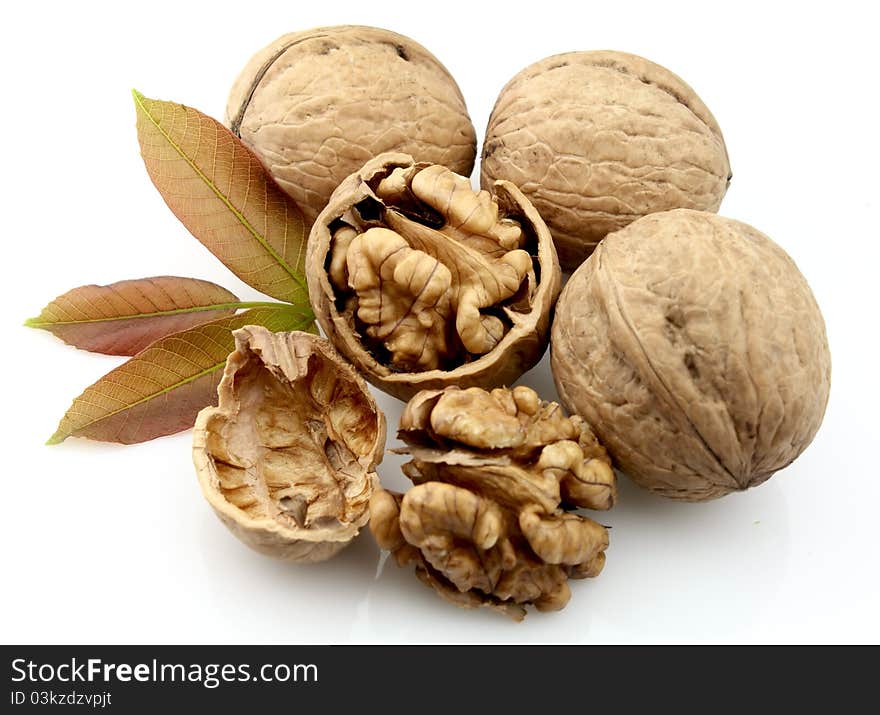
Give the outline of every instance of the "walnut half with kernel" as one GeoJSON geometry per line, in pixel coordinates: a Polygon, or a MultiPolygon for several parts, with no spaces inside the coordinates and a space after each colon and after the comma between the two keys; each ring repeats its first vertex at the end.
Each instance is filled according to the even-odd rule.
{"type": "Polygon", "coordinates": [[[407,405],[401,418],[399,436],[408,446],[402,452],[413,457],[402,469],[416,485],[403,495],[377,488],[371,499],[371,530],[379,546],[392,551],[399,565],[415,563],[417,576],[450,602],[463,607],[490,606],[520,621],[528,603],[543,611],[562,609],[571,597],[567,579],[596,576],[603,568],[608,541],[607,528],[588,518],[565,510],[577,507],[606,510],[616,501],[616,480],[607,454],[580,416],[567,417],[558,404],[542,401],[532,389],[521,386],[511,389],[449,388],[418,393],[407,405]]]}
{"type": "Polygon", "coordinates": [[[509,384],[537,362],[547,346],[551,311],[560,290],[561,274],[550,234],[537,212],[513,184],[497,181],[493,193],[472,190],[469,180],[439,165],[417,164],[406,154],[383,154],[341,183],[312,228],[308,245],[307,267],[310,296],[319,323],[334,346],[380,389],[405,400],[421,389],[476,385],[486,387],[509,384]]]}
{"type": "Polygon", "coordinates": [[[382,459],[385,441],[385,421],[363,380],[349,364],[345,363],[325,340],[305,332],[275,333],[258,326],[247,326],[235,332],[235,349],[229,356],[218,390],[219,405],[201,410],[194,428],[193,455],[201,490],[221,520],[240,540],[261,553],[298,562],[317,562],[331,557],[349,543],[369,519],[369,499],[378,482],[375,467],[382,459]]]}

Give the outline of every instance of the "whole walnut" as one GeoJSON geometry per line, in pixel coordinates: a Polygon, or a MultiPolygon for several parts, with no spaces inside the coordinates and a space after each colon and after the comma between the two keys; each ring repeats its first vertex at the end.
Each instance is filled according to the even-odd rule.
{"type": "Polygon", "coordinates": [[[200,411],[193,433],[193,458],[202,492],[222,522],[242,541],[263,554],[298,562],[317,562],[331,557],[349,543],[369,519],[369,499],[379,480],[374,469],[384,456],[385,420],[363,380],[322,338],[304,332],[274,333],[260,326],[247,326],[235,332],[235,350],[229,355],[218,389],[219,404],[200,411]]]}
{"type": "Polygon", "coordinates": [[[830,356],[823,319],[810,288],[790,257],[766,236],[746,224],[709,213],[682,209],[649,215],[608,236],[571,277],[558,302],[551,338],[551,368],[563,404],[592,423],[619,467],[641,485],[664,496],[691,501],[711,499],[760,484],[793,461],[811,442],[821,423],[830,392],[830,356]]]}
{"type": "Polygon", "coordinates": [[[502,89],[490,117],[483,147],[481,175],[484,188],[498,178],[513,182],[534,204],[552,232],[563,270],[576,269],[605,235],[644,215],[677,207],[717,211],[731,178],[725,142],[715,118],[693,90],[679,76],[641,57],[614,51],[574,52],[548,57],[522,70],[502,89]]]}
{"type": "Polygon", "coordinates": [[[234,83],[226,107],[226,124],[255,153],[279,185],[300,207],[308,224],[312,223],[338,184],[376,154],[388,151],[404,151],[420,161],[440,163],[468,176],[472,170],[476,153],[475,133],[460,90],[448,71],[431,53],[410,38],[383,29],[359,26],[322,27],[284,35],[253,56],[234,83]]]}
{"type": "Polygon", "coordinates": [[[616,482],[609,458],[583,418],[565,415],[557,403],[542,401],[533,389],[523,386],[485,390],[474,387],[463,390],[453,387],[419,392],[405,407],[398,433],[412,459],[402,469],[415,485],[403,495],[378,488],[372,495],[370,528],[380,547],[391,550],[399,565],[415,564],[417,577],[453,604],[467,608],[487,605],[521,621],[529,604],[542,611],[562,609],[570,599],[569,578],[595,577],[603,569],[608,541],[607,528],[570,510],[579,506],[603,511],[612,507],[616,498],[616,482]]]}
{"type": "Polygon", "coordinates": [[[407,154],[382,154],[342,182],[311,229],[306,260],[310,299],[317,318],[328,339],[370,382],[390,394],[406,400],[421,389],[437,389],[448,385],[489,387],[510,384],[539,360],[548,343],[552,308],[560,290],[561,274],[549,231],[535,209],[510,182],[497,181],[492,192],[473,190],[469,180],[442,166],[417,163],[407,154]]]}

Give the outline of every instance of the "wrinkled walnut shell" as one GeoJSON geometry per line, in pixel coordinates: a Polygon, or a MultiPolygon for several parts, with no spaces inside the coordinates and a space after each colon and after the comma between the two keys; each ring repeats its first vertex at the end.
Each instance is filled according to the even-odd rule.
{"type": "Polygon", "coordinates": [[[407,399],[422,389],[441,389],[447,385],[489,387],[510,384],[539,360],[547,345],[552,310],[561,286],[561,273],[550,233],[536,210],[515,186],[502,180],[494,184],[494,196],[470,189],[467,180],[439,167],[415,162],[405,154],[384,154],[372,160],[340,185],[310,231],[306,261],[310,298],[318,321],[329,340],[371,383],[399,399],[407,399]],[[363,319],[369,307],[373,315],[390,305],[399,307],[394,325],[366,324],[363,319]],[[426,350],[438,352],[433,361],[412,353],[411,345],[403,345],[417,330],[424,330],[426,350]],[[479,248],[469,252],[452,242],[448,248],[436,243],[446,239],[441,236],[466,234],[479,248]],[[431,278],[435,283],[398,286],[379,270],[393,268],[395,279],[422,281],[431,278]],[[386,342],[372,337],[405,321],[410,321],[386,342]],[[426,190],[415,183],[421,172],[431,173],[432,181],[426,190]],[[415,195],[417,191],[436,191],[431,206],[415,195]],[[352,260],[351,246],[363,244],[357,261],[352,260]],[[486,250],[465,266],[466,254],[486,250]],[[417,304],[427,296],[424,285],[432,290],[427,306],[417,304]],[[364,292],[371,288],[385,292],[379,297],[364,292]],[[409,185],[398,178],[406,174],[409,185]]]}
{"type": "Polygon", "coordinates": [[[746,224],[709,213],[682,209],[650,215],[607,237],[588,260],[572,275],[557,305],[551,344],[551,365],[560,398],[567,407],[591,422],[620,468],[641,485],[664,496],[689,501],[708,500],[760,484],[793,461],[811,442],[821,423],[829,395],[830,355],[822,315],[807,283],[790,257],[766,236],[746,224]]]}
{"type": "Polygon", "coordinates": [[[328,559],[350,542],[369,518],[369,499],[378,480],[374,467],[382,460],[385,440],[385,421],[361,377],[335,353],[325,340],[305,332],[273,333],[255,325],[235,331],[235,349],[229,356],[218,390],[219,405],[202,409],[196,421],[193,439],[193,457],[202,492],[223,523],[243,542],[263,554],[297,562],[315,562],[328,559]]]}
{"type": "Polygon", "coordinates": [[[694,90],[670,70],[635,55],[608,50],[566,53],[545,58],[520,71],[500,92],[488,123],[481,162],[481,180],[484,187],[499,178],[514,182],[534,204],[553,234],[562,267],[573,271],[606,235],[649,213],[678,208],[717,211],[732,177],[725,143],[718,123],[694,90]]]}
{"type": "Polygon", "coordinates": [[[226,107],[226,124],[254,152],[280,186],[300,207],[308,226],[312,223],[340,182],[374,156],[387,151],[407,152],[422,161],[441,163],[469,175],[475,162],[476,136],[458,85],[440,61],[416,41],[385,29],[361,26],[330,26],[283,35],[253,56],[234,83],[226,107]]]}
{"type": "Polygon", "coordinates": [[[415,485],[403,495],[377,488],[371,500],[371,530],[379,546],[391,551],[399,565],[415,564],[417,577],[453,604],[468,608],[486,605],[520,621],[528,604],[542,611],[562,609],[571,597],[567,579],[597,576],[603,568],[608,540],[606,528],[589,518],[564,510],[579,507],[604,510],[614,505],[617,487],[608,455],[580,416],[567,417],[558,404],[541,401],[533,389],[520,385],[513,389],[449,388],[418,393],[405,408],[398,433],[412,459],[402,469],[415,485]]]}

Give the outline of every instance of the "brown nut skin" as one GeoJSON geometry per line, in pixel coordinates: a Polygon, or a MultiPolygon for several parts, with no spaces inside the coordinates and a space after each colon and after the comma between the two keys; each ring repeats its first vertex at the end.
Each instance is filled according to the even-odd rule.
{"type": "Polygon", "coordinates": [[[588,260],[572,275],[558,303],[551,339],[551,366],[561,401],[590,422],[620,468],[642,486],[669,498],[691,501],[711,499],[758,485],[792,462],[811,442],[821,423],[829,395],[830,356],[823,319],[808,284],[789,256],[766,236],[746,224],[709,213],[681,209],[650,215],[607,237],[588,260]]]}
{"type": "Polygon", "coordinates": [[[369,500],[379,481],[374,469],[384,456],[385,420],[363,380],[322,338],[303,332],[273,333],[259,326],[247,326],[234,332],[236,349],[230,354],[218,389],[219,405],[201,410],[196,421],[193,438],[193,458],[202,492],[222,522],[244,543],[263,554],[300,563],[325,561],[346,546],[369,520],[369,500]]]}
{"type": "Polygon", "coordinates": [[[412,39],[384,29],[359,26],[331,26],[283,35],[253,56],[234,83],[226,107],[226,124],[258,157],[281,188],[295,200],[309,226],[323,208],[336,186],[373,156],[386,151],[403,151],[429,163],[440,163],[468,176],[473,168],[476,150],[475,132],[459,88],[447,69],[428,51],[412,39]]]}
{"type": "Polygon", "coordinates": [[[574,52],[548,57],[522,70],[502,89],[490,117],[483,146],[481,180],[484,187],[499,178],[513,182],[533,202],[553,234],[562,267],[574,271],[605,235],[644,215],[680,207],[712,211],[718,210],[731,176],[726,147],[718,123],[700,98],[681,78],[661,66],[635,55],[612,51],[574,52]]]}
{"type": "Polygon", "coordinates": [[[401,417],[399,435],[412,459],[402,469],[415,485],[403,495],[377,488],[372,495],[370,528],[379,546],[392,552],[399,565],[415,564],[417,576],[445,599],[464,608],[487,606],[521,621],[529,604],[542,611],[563,609],[571,595],[567,579],[595,577],[603,568],[608,540],[607,528],[587,517],[564,510],[579,507],[608,510],[616,499],[616,481],[607,453],[580,416],[566,416],[557,403],[543,402],[531,388],[521,386],[511,389],[451,388],[419,392],[408,404],[401,417]]]}
{"type": "Polygon", "coordinates": [[[432,369],[421,371],[402,371],[380,360],[366,346],[351,310],[346,309],[329,275],[332,269],[331,248],[334,227],[341,222],[363,223],[357,216],[357,206],[364,200],[374,203],[380,201],[371,187],[398,168],[421,170],[429,165],[417,163],[407,154],[383,154],[370,161],[359,171],[347,178],[337,189],[313,226],[309,237],[306,262],[310,299],[318,321],[324,333],[338,351],[357,367],[367,380],[390,395],[406,401],[421,389],[441,389],[448,385],[489,387],[510,384],[540,360],[548,342],[552,309],[560,292],[561,273],[550,233],[537,211],[515,186],[505,181],[495,182],[494,194],[503,215],[515,218],[529,237],[537,282],[526,311],[518,313],[512,326],[487,354],[469,357],[468,361],[449,369],[432,369]]]}

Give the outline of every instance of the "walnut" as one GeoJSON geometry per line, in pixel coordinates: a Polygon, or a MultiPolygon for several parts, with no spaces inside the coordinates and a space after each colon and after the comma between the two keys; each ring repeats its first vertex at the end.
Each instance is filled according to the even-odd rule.
{"type": "Polygon", "coordinates": [[[606,238],[587,261],[572,275],[558,303],[552,332],[551,367],[562,403],[590,421],[620,467],[641,485],[667,497],[691,501],[710,499],[759,484],[793,461],[808,446],[820,426],[829,395],[830,355],[822,316],[806,281],[788,255],[767,237],[746,224],[709,213],[681,209],[647,216],[606,238]]]}
{"type": "Polygon", "coordinates": [[[281,188],[297,202],[310,226],[338,184],[374,156],[387,151],[403,151],[420,160],[440,164],[469,175],[475,162],[476,136],[460,90],[446,68],[431,53],[410,38],[384,29],[356,26],[334,26],[283,35],[253,56],[234,83],[226,109],[226,123],[254,152],[281,188]]]}
{"type": "Polygon", "coordinates": [[[717,211],[731,178],[726,146],[717,121],[691,87],[670,71],[641,57],[614,51],[570,52],[546,58],[522,70],[502,89],[491,115],[484,140],[481,173],[484,188],[497,179],[511,180],[532,201],[552,232],[563,269],[574,270],[604,236],[649,213],[681,207],[717,211]]]}
{"type": "Polygon", "coordinates": [[[544,611],[564,608],[570,597],[567,579],[597,576],[604,564],[608,538],[606,528],[586,517],[562,510],[577,507],[606,510],[612,507],[616,498],[615,476],[606,453],[582,418],[566,416],[558,404],[541,401],[533,389],[521,385],[513,389],[447,388],[420,392],[408,403],[401,418],[399,436],[408,445],[402,452],[413,457],[402,470],[417,485],[402,495],[377,488],[371,500],[371,530],[380,547],[391,550],[400,565],[414,563],[418,577],[449,601],[464,607],[489,606],[521,621],[528,603],[544,611]]]}
{"type": "Polygon", "coordinates": [[[380,389],[405,400],[422,388],[441,388],[450,384],[489,386],[508,384],[536,363],[547,345],[551,310],[560,289],[561,276],[551,237],[536,211],[511,183],[497,182],[494,196],[471,188],[469,180],[441,166],[416,163],[406,155],[388,154],[375,158],[341,184],[311,230],[307,259],[310,297],[320,325],[335,347],[380,389]]]}
{"type": "Polygon", "coordinates": [[[247,326],[235,332],[235,349],[229,356],[218,390],[219,405],[201,410],[194,430],[193,455],[202,492],[221,520],[243,542],[264,554],[299,562],[315,562],[328,559],[350,542],[369,518],[369,499],[378,481],[374,470],[384,454],[385,422],[362,378],[334,352],[325,340],[305,332],[273,333],[261,327],[247,326]]]}

